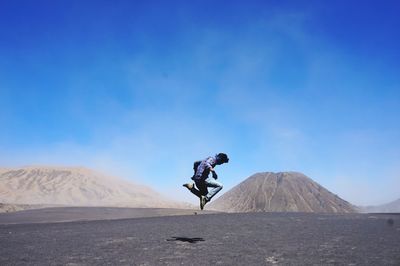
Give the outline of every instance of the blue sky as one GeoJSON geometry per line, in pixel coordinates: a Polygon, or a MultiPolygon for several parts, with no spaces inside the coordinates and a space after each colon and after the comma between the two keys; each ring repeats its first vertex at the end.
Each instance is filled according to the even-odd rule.
{"type": "Polygon", "coordinates": [[[377,204],[400,198],[400,21],[398,17],[400,6],[397,1],[310,1],[21,1],[0,2],[0,165],[5,167],[37,164],[52,165],[87,166],[148,185],[173,198],[194,202],[194,197],[180,187],[192,173],[192,162],[218,152],[227,152],[231,159],[230,164],[217,167],[225,192],[252,174],[265,171],[300,171],[353,204],[377,204]]]}

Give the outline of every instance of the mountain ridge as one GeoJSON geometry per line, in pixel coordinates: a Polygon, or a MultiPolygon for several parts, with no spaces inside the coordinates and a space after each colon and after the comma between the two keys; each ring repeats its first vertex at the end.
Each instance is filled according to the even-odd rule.
{"type": "Polygon", "coordinates": [[[385,204],[370,206],[360,206],[359,208],[361,212],[370,213],[400,213],[400,198],[398,199],[385,204]]]}
{"type": "Polygon", "coordinates": [[[268,212],[272,211],[283,212],[317,212],[348,213],[356,212],[356,209],[348,202],[340,198],[317,183],[310,178],[299,172],[280,172],[276,173],[270,172],[260,172],[249,177],[214,201],[210,203],[209,207],[218,211],[239,212],[268,212]]]}
{"type": "Polygon", "coordinates": [[[127,207],[184,207],[184,204],[178,203],[166,198],[151,188],[144,185],[139,184],[116,177],[106,175],[94,170],[84,167],[44,166],[27,166],[15,168],[0,168],[0,202],[6,204],[50,205],[81,206],[104,206],[127,207]]]}

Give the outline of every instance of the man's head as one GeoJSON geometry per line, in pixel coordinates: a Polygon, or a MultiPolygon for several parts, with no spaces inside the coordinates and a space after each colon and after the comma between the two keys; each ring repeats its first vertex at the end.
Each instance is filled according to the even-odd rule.
{"type": "Polygon", "coordinates": [[[218,153],[216,156],[216,164],[221,165],[219,164],[228,163],[229,161],[229,160],[228,156],[224,153],[218,153]]]}

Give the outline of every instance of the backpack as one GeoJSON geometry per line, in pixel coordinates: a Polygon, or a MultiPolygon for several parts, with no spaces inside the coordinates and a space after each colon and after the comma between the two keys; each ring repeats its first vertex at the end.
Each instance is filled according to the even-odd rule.
{"type": "Polygon", "coordinates": [[[197,169],[201,163],[203,161],[199,160],[201,161],[195,161],[193,167],[194,173],[196,173],[197,169]]]}
{"type": "Polygon", "coordinates": [[[192,177],[190,178],[193,180],[195,180],[195,177],[197,169],[201,163],[203,161],[195,161],[193,167],[194,173],[192,177]]]}

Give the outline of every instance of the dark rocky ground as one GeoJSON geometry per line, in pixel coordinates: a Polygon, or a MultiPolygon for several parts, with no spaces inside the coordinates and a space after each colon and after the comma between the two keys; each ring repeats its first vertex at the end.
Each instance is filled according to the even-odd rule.
{"type": "Polygon", "coordinates": [[[214,211],[199,211],[191,209],[180,209],[158,208],[128,208],[106,207],[52,207],[54,208],[49,208],[26,210],[10,213],[0,213],[0,224],[10,224],[33,223],[45,223],[64,222],[79,221],[102,220],[109,220],[135,218],[183,215],[204,214],[217,213],[214,211]]]}
{"type": "Polygon", "coordinates": [[[246,214],[221,214],[177,216],[107,220],[49,223],[5,224],[0,225],[0,265],[137,265],[400,265],[400,215],[392,214],[348,214],[344,215],[295,213],[248,213],[246,214]]]}

